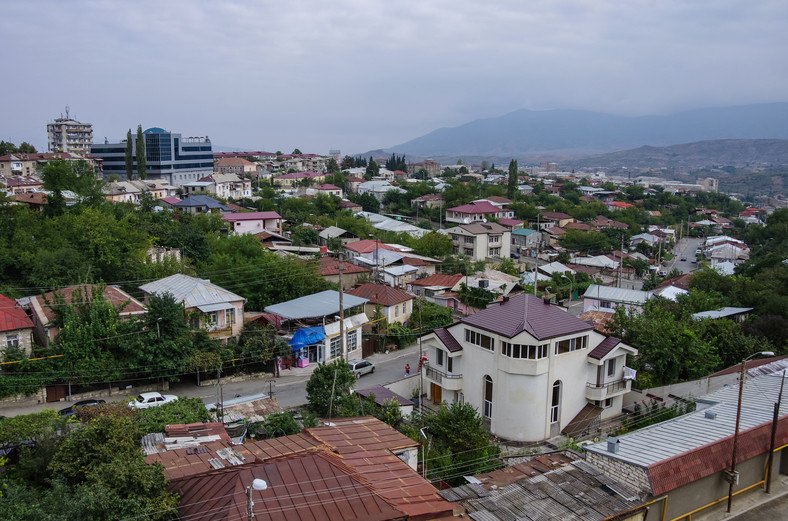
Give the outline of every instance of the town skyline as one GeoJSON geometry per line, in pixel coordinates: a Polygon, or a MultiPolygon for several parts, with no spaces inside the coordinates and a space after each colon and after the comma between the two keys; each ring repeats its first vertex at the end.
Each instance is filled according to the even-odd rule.
{"type": "Polygon", "coordinates": [[[16,79],[5,83],[8,106],[0,127],[0,140],[30,143],[45,150],[45,126],[69,107],[72,118],[94,124],[94,142],[120,140],[130,126],[161,127],[188,135],[209,135],[216,147],[321,152],[337,148],[348,154],[394,146],[432,131],[519,110],[577,109],[624,115],[670,114],[688,109],[785,101],[788,71],[776,66],[788,39],[782,30],[788,17],[788,7],[779,2],[691,4],[672,2],[650,5],[646,2],[623,6],[612,3],[529,4],[527,12],[521,4],[502,1],[483,7],[471,2],[388,5],[364,2],[302,3],[272,7],[221,2],[195,6],[182,2],[128,4],[71,2],[38,1],[9,3],[0,22],[0,43],[8,51],[8,65],[16,79]]]}

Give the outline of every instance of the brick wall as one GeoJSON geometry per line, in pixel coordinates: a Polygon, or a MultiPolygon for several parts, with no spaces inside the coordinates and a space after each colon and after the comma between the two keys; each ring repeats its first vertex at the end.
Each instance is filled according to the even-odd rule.
{"type": "Polygon", "coordinates": [[[652,494],[650,482],[645,468],[633,465],[593,452],[588,451],[586,457],[587,462],[600,468],[604,473],[621,482],[629,485],[645,493],[652,494]]]}

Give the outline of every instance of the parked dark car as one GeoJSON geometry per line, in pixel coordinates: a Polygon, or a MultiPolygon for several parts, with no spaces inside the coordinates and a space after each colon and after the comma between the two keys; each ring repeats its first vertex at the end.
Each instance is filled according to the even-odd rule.
{"type": "Polygon", "coordinates": [[[87,400],[82,400],[75,403],[71,406],[60,410],[60,415],[66,417],[70,417],[75,415],[80,407],[89,406],[93,406],[105,403],[105,400],[95,399],[85,399],[87,400]]]}

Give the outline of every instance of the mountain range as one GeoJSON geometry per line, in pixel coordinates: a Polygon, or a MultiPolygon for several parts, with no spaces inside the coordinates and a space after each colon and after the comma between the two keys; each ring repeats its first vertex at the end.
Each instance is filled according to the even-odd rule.
{"type": "Polygon", "coordinates": [[[656,115],[632,117],[577,110],[550,110],[546,111],[518,110],[495,118],[479,119],[453,128],[441,128],[401,144],[365,154],[404,154],[411,158],[492,158],[525,160],[578,158],[643,147],[662,147],[679,144],[716,140],[788,140],[788,102],[752,105],[698,109],[667,115],[656,115]]]}

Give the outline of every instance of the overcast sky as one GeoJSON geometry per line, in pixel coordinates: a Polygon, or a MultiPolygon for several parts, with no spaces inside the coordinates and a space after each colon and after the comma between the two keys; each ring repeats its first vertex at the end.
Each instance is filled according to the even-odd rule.
{"type": "Polygon", "coordinates": [[[788,101],[788,0],[386,0],[267,0],[263,1],[179,0],[94,1],[80,0],[5,0],[0,11],[0,48],[2,52],[0,139],[46,148],[46,125],[70,107],[71,117],[93,124],[95,141],[120,141],[128,128],[159,126],[186,136],[209,135],[214,146],[289,152],[297,146],[304,152],[323,153],[334,147],[347,154],[396,145],[441,127],[449,127],[522,109],[580,109],[628,115],[663,114],[691,108],[788,101]]]}

